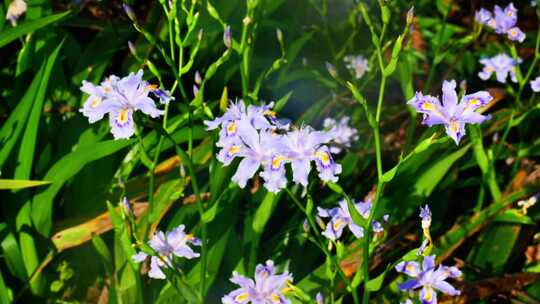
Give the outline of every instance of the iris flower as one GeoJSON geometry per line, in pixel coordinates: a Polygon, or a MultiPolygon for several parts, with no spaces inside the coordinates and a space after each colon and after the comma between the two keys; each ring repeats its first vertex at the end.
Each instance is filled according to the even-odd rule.
{"type": "Polygon", "coordinates": [[[134,134],[135,130],[135,125],[133,119],[133,112],[140,111],[148,115],[153,118],[163,115],[164,111],[157,108],[154,100],[149,97],[150,92],[160,99],[161,103],[165,103],[172,99],[168,94],[168,92],[160,89],[143,80],[143,71],[140,70],[136,73],[131,73],[127,76],[121,79],[113,75],[109,77],[98,86],[92,84],[84,80],[81,90],[89,95],[80,112],[89,119],[89,123],[93,123],[103,118],[105,114],[108,114],[112,133],[115,139],[128,138],[134,134]]]}
{"type": "Polygon", "coordinates": [[[483,80],[487,80],[495,73],[497,81],[501,83],[506,83],[509,74],[512,82],[517,82],[516,73],[516,67],[519,62],[515,60],[511,57],[503,53],[490,58],[484,58],[479,61],[484,66],[481,72],[478,73],[478,76],[483,80]]]}
{"type": "Polygon", "coordinates": [[[346,67],[352,72],[353,72],[356,79],[360,79],[369,69],[368,60],[361,55],[346,55],[343,60],[346,64],[346,67]]]}
{"type": "MultiPolygon", "coordinates": [[[[199,257],[199,253],[195,252],[189,245],[201,246],[201,241],[190,234],[184,233],[185,225],[181,225],[171,231],[167,232],[158,231],[147,244],[154,250],[157,255],[151,255],[150,270],[147,276],[157,279],[165,279],[166,277],[162,269],[165,268],[173,268],[173,260],[174,256],[179,257],[183,257],[189,259],[199,257]]],[[[132,257],[135,262],[143,262],[149,255],[141,251],[132,257]]]]}
{"type": "Polygon", "coordinates": [[[531,89],[535,92],[540,92],[540,77],[537,77],[537,78],[531,81],[530,82],[531,89]]]}
{"type": "Polygon", "coordinates": [[[486,91],[480,91],[472,94],[464,95],[458,104],[458,98],[456,92],[456,83],[454,80],[448,81],[444,80],[442,89],[443,93],[441,104],[439,98],[428,95],[424,96],[421,92],[417,92],[415,97],[407,102],[414,107],[416,111],[423,114],[423,125],[431,126],[438,124],[443,124],[448,135],[458,144],[465,133],[465,124],[479,124],[490,118],[474,111],[479,108],[486,105],[492,100],[492,96],[486,91]]]}
{"type": "Polygon", "coordinates": [[[343,149],[347,149],[351,148],[353,142],[358,140],[358,133],[357,129],[353,128],[349,125],[350,121],[350,117],[344,116],[338,121],[332,118],[326,118],[323,123],[325,130],[330,133],[332,137],[330,145],[330,149],[331,153],[335,154],[339,154],[343,149]]]}
{"type": "MultiPolygon", "coordinates": [[[[347,226],[356,238],[362,238],[364,235],[364,229],[356,224],[354,222],[350,213],[347,202],[344,199],[339,202],[339,206],[331,209],[326,209],[318,207],[318,216],[325,218],[331,218],[325,230],[322,234],[327,238],[334,241],[340,238],[343,233],[344,228],[347,226]]],[[[360,201],[354,204],[357,211],[364,219],[368,219],[372,205],[370,199],[365,202],[360,201]]],[[[373,232],[382,232],[383,230],[382,224],[376,221],[372,221],[373,232]]],[[[388,221],[388,215],[384,215],[384,221],[388,221]]]]}
{"type": "Polygon", "coordinates": [[[16,26],[17,25],[17,21],[27,10],[27,5],[26,1],[22,0],[12,0],[8,7],[8,9],[6,15],[6,19],[10,22],[12,26],[16,26]]]}
{"type": "Polygon", "coordinates": [[[517,10],[511,2],[510,4],[503,9],[497,5],[494,6],[494,12],[492,13],[486,9],[483,8],[476,12],[475,17],[476,21],[485,25],[495,30],[496,34],[505,34],[511,40],[516,41],[523,42],[525,38],[525,34],[516,26],[517,22],[517,10]]]}
{"type": "Polygon", "coordinates": [[[231,280],[234,284],[239,285],[239,288],[222,297],[222,304],[245,304],[249,303],[256,304],[289,304],[292,302],[285,296],[289,289],[288,285],[293,280],[292,275],[287,272],[280,274],[276,273],[273,261],[269,260],[264,264],[260,264],[256,266],[255,276],[254,280],[241,275],[234,271],[231,280]]]}
{"type": "Polygon", "coordinates": [[[456,267],[448,267],[443,265],[435,266],[435,256],[425,256],[421,266],[416,262],[412,261],[402,262],[396,265],[395,269],[399,272],[404,273],[412,278],[399,285],[399,289],[403,291],[409,291],[422,288],[418,296],[423,304],[437,304],[437,295],[436,290],[440,291],[451,296],[455,296],[460,294],[460,291],[456,289],[445,280],[449,278],[456,278],[461,276],[461,271],[456,267]]]}

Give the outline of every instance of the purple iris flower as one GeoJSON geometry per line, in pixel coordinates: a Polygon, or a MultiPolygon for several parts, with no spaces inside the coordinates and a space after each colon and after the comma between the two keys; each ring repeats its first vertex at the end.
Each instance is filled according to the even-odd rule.
{"type": "MultiPolygon", "coordinates": [[[[162,269],[163,268],[173,268],[173,260],[174,256],[179,257],[183,257],[189,259],[199,257],[199,253],[193,251],[189,244],[197,246],[201,246],[201,241],[190,234],[184,233],[185,225],[181,225],[176,228],[165,233],[161,231],[157,231],[148,244],[155,252],[157,256],[152,255],[150,265],[149,277],[157,279],[165,279],[166,277],[162,269]]],[[[135,262],[143,262],[148,256],[147,254],[141,251],[132,257],[135,262]]]]}
{"type": "Polygon", "coordinates": [[[243,158],[239,165],[237,170],[231,179],[235,182],[242,188],[244,188],[248,180],[253,177],[259,168],[263,165],[263,171],[261,175],[265,181],[265,187],[272,192],[277,192],[286,186],[287,181],[284,166],[288,161],[284,151],[285,147],[282,143],[282,136],[265,130],[258,132],[248,119],[243,119],[238,121],[238,132],[241,144],[234,144],[233,151],[229,148],[230,154],[237,155],[243,158]]]}
{"type": "Polygon", "coordinates": [[[289,289],[288,285],[292,282],[293,278],[291,274],[287,271],[281,274],[275,273],[274,261],[268,260],[265,265],[261,264],[257,265],[256,267],[254,280],[246,277],[234,272],[231,281],[240,287],[221,298],[223,304],[245,304],[249,303],[256,304],[290,304],[291,302],[285,295],[289,289]]]}
{"type": "Polygon", "coordinates": [[[531,81],[530,82],[531,89],[535,92],[540,92],[540,77],[537,77],[537,78],[531,81]]]}
{"type": "Polygon", "coordinates": [[[461,276],[461,271],[456,267],[448,267],[443,265],[435,266],[435,256],[425,256],[421,268],[418,262],[410,261],[407,262],[403,261],[396,265],[395,269],[399,272],[404,273],[413,278],[413,279],[408,280],[398,286],[400,290],[405,291],[415,290],[421,287],[422,288],[419,294],[419,298],[423,304],[437,304],[437,295],[436,290],[440,291],[451,296],[455,296],[460,294],[460,291],[456,289],[445,280],[448,278],[456,278],[461,276]]]}
{"type": "Polygon", "coordinates": [[[361,55],[346,55],[343,60],[346,64],[346,66],[354,75],[356,79],[360,79],[368,70],[369,72],[369,67],[368,60],[361,55]]]}
{"type": "Polygon", "coordinates": [[[523,42],[525,38],[525,34],[516,26],[517,22],[517,10],[511,2],[510,4],[503,9],[499,6],[495,4],[493,14],[489,11],[483,8],[476,12],[475,17],[476,21],[485,25],[495,30],[496,34],[506,34],[509,39],[515,41],[523,42]]]}
{"type": "Polygon", "coordinates": [[[230,142],[238,139],[238,124],[240,120],[246,120],[250,122],[256,130],[266,130],[272,128],[272,126],[268,118],[276,115],[272,110],[273,102],[267,105],[257,106],[250,105],[246,106],[242,99],[234,103],[231,103],[224,115],[211,121],[204,121],[207,130],[212,130],[220,128],[220,137],[217,143],[217,146],[222,147],[229,144],[230,142]]]}
{"type": "Polygon", "coordinates": [[[357,129],[353,128],[349,125],[350,121],[350,117],[345,116],[338,121],[332,118],[326,118],[323,123],[324,128],[331,134],[332,138],[330,145],[330,152],[334,154],[339,154],[343,148],[349,149],[354,141],[358,140],[358,133],[357,129]]]}
{"type": "MultiPolygon", "coordinates": [[[[327,238],[334,241],[340,238],[343,233],[344,228],[348,227],[351,232],[358,238],[362,238],[364,235],[364,229],[361,227],[355,224],[350,213],[347,202],[344,199],[339,202],[339,206],[331,209],[326,209],[318,207],[318,216],[331,218],[325,230],[322,234],[327,238]]],[[[368,219],[370,214],[372,205],[371,200],[367,200],[366,202],[358,202],[354,204],[357,211],[363,218],[368,219]]],[[[382,224],[376,221],[372,221],[372,230],[377,233],[384,231],[382,224]]],[[[388,215],[384,215],[383,219],[385,223],[388,219],[388,215]]]]}
{"type": "Polygon", "coordinates": [[[506,83],[507,77],[509,73],[512,82],[517,82],[516,73],[516,66],[520,62],[515,60],[511,57],[503,53],[490,58],[482,58],[479,62],[484,65],[483,70],[477,74],[483,80],[489,79],[494,72],[496,75],[496,79],[501,83],[506,83]]]}
{"type": "Polygon", "coordinates": [[[324,181],[330,181],[334,182],[338,180],[337,175],[341,173],[341,165],[335,163],[328,147],[322,145],[332,140],[332,136],[329,132],[314,131],[311,127],[307,126],[290,132],[285,136],[284,141],[288,149],[287,154],[291,161],[291,165],[293,173],[293,181],[306,187],[308,184],[308,177],[311,170],[311,162],[315,161],[319,176],[324,181]]]}
{"type": "Polygon", "coordinates": [[[472,94],[464,95],[458,104],[458,98],[456,92],[456,83],[454,80],[448,81],[443,81],[443,88],[442,105],[438,98],[428,95],[424,96],[421,92],[417,92],[415,97],[408,101],[408,104],[412,105],[418,112],[423,114],[423,125],[431,126],[438,124],[443,124],[448,135],[458,144],[465,133],[465,124],[479,124],[490,118],[474,111],[478,108],[486,105],[492,100],[492,96],[486,91],[480,91],[472,94]]]}
{"type": "Polygon", "coordinates": [[[108,78],[98,86],[96,86],[84,80],[81,90],[90,95],[80,111],[88,118],[91,124],[103,118],[105,114],[109,114],[109,119],[111,127],[111,132],[115,139],[131,137],[134,133],[135,129],[133,118],[133,113],[138,110],[154,118],[163,115],[164,111],[158,109],[152,99],[148,96],[150,92],[159,97],[162,102],[167,102],[172,98],[168,95],[168,91],[163,91],[143,80],[143,71],[139,70],[136,74],[132,73],[121,79],[113,75],[108,78]]]}

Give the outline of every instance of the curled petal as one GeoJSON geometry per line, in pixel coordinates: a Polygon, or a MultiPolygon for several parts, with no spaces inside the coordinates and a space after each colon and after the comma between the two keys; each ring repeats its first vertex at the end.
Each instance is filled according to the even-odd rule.
{"type": "Polygon", "coordinates": [[[244,158],[240,163],[236,172],[232,178],[233,181],[238,184],[240,188],[244,188],[246,185],[248,180],[254,176],[260,165],[261,164],[257,161],[249,158],[244,158]]]}
{"type": "Polygon", "coordinates": [[[402,291],[406,291],[415,289],[421,286],[421,285],[418,280],[414,279],[412,279],[405,281],[405,282],[398,285],[398,288],[402,291]]]}
{"type": "Polygon", "coordinates": [[[416,277],[420,274],[421,270],[420,271],[420,266],[417,262],[411,261],[404,261],[399,263],[395,266],[396,271],[404,273],[412,277],[416,277]]]}

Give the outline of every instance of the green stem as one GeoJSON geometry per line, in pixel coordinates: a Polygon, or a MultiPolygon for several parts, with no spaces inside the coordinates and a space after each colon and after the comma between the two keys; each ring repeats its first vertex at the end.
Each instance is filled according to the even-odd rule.
{"type": "MultiPolygon", "coordinates": [[[[289,188],[285,188],[285,190],[289,196],[298,207],[306,216],[309,225],[311,229],[314,233],[316,238],[315,239],[316,244],[332,262],[332,263],[337,270],[340,276],[346,284],[347,286],[351,286],[351,282],[344,273],[339,264],[335,259],[333,255],[329,252],[326,246],[320,241],[321,235],[318,230],[312,215],[309,213],[307,211],[303,205],[289,188]]],[[[358,296],[355,291],[351,288],[352,297],[355,304],[359,304],[358,296]]]]}

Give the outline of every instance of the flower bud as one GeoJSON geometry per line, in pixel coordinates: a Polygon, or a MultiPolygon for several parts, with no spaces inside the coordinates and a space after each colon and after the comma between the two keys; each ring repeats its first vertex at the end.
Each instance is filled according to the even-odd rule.
{"type": "Polygon", "coordinates": [[[196,70],[194,78],[195,82],[197,85],[201,85],[202,81],[201,76],[198,70],[197,72],[196,70]]]}
{"type": "Polygon", "coordinates": [[[128,41],[128,47],[131,54],[136,57],[137,56],[136,51],[136,49],[134,45],[131,41],[128,41]]]}
{"type": "Polygon", "coordinates": [[[204,32],[203,29],[200,29],[198,33],[198,36],[197,37],[199,41],[201,41],[203,37],[204,32]]]}
{"type": "Polygon", "coordinates": [[[134,217],[134,213],[131,205],[127,198],[128,197],[123,197],[121,204],[122,204],[122,210],[125,216],[129,218],[130,218],[134,217]]]}
{"type": "Polygon", "coordinates": [[[283,34],[281,30],[282,29],[277,28],[276,30],[276,34],[277,40],[281,43],[283,43],[283,34]]]}
{"type": "Polygon", "coordinates": [[[124,3],[123,5],[123,9],[126,14],[129,18],[131,20],[134,22],[136,21],[136,17],[135,13],[131,7],[127,4],[124,3]]]}
{"type": "Polygon", "coordinates": [[[414,6],[412,6],[408,11],[406,17],[406,21],[407,25],[408,25],[412,24],[414,17],[414,6]]]}
{"type": "Polygon", "coordinates": [[[232,33],[231,28],[230,26],[226,26],[224,31],[223,38],[224,45],[228,48],[231,48],[232,46],[232,33]]]}
{"type": "Polygon", "coordinates": [[[329,74],[334,78],[338,77],[337,76],[337,71],[335,67],[331,64],[328,62],[326,62],[326,68],[329,74]]]}

